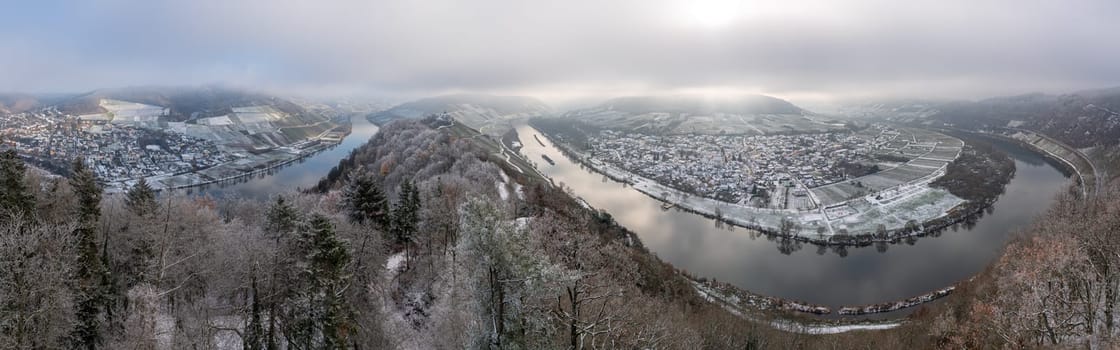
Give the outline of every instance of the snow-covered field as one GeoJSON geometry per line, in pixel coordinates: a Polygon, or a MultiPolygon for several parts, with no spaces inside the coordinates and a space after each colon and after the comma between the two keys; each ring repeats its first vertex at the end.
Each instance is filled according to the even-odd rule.
{"type": "Polygon", "coordinates": [[[866,324],[826,325],[820,325],[802,324],[786,321],[773,321],[770,325],[777,329],[794,333],[818,335],[832,334],[836,334],[854,331],[885,330],[897,327],[902,324],[899,322],[888,323],[866,324]]]}
{"type": "Polygon", "coordinates": [[[794,130],[803,132],[810,131],[822,132],[830,130],[842,129],[843,125],[823,123],[806,116],[793,114],[762,114],[712,113],[697,114],[681,113],[666,113],[660,112],[636,114],[608,109],[587,110],[575,115],[582,120],[601,127],[608,128],[623,126],[635,130],[653,131],[674,134],[696,133],[703,134],[734,134],[763,135],[794,130]]]}
{"type": "Polygon", "coordinates": [[[841,234],[856,235],[877,233],[880,224],[887,230],[903,229],[911,219],[919,223],[944,216],[947,212],[966,201],[944,190],[932,188],[927,184],[942,175],[943,171],[935,172],[924,177],[918,182],[899,187],[899,191],[885,195],[879,200],[875,199],[876,193],[849,200],[843,210],[846,215],[839,217],[825,216],[822,209],[804,210],[759,208],[691,195],[614,166],[577,153],[591,168],[612,178],[621,179],[631,184],[633,188],[659,200],[675,203],[679,207],[707,216],[718,217],[733,224],[746,227],[755,227],[777,232],[783,220],[791,220],[797,225],[789,233],[803,238],[824,240],[833,235],[841,234]]]}
{"type": "Polygon", "coordinates": [[[168,115],[169,109],[163,107],[132,102],[109,99],[102,99],[99,104],[103,108],[107,110],[109,115],[112,115],[112,123],[131,123],[154,122],[159,120],[157,118],[168,115]]]}

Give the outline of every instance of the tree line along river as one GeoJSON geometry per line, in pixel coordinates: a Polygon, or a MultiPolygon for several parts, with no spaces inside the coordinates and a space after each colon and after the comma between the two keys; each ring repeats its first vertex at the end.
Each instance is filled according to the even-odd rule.
{"type": "MultiPolygon", "coordinates": [[[[994,142],[995,146],[1010,155],[1016,166],[1016,172],[1002,195],[977,224],[970,228],[958,225],[935,236],[922,237],[911,243],[889,244],[884,252],[874,246],[837,248],[803,244],[779,250],[779,244],[769,236],[739,227],[717,224],[715,220],[679,210],[662,210],[663,203],[570,160],[545,137],[539,137],[544,143],[524,142],[521,151],[528,159],[535,161],[547,155],[555,164],[536,162],[541,171],[558,183],[563,183],[594,207],[608,211],[617,222],[635,232],[650,250],[666,261],[697,276],[717,279],[759,294],[831,307],[834,311],[843,306],[872,304],[909,298],[942,288],[975,275],[996,258],[1011,235],[1049,207],[1057,194],[1071,183],[1066,175],[1040,155],[1012,143],[994,142]]],[[[527,125],[519,125],[517,129],[521,141],[543,133],[527,125]]]]}
{"type": "MultiPolygon", "coordinates": [[[[1016,174],[990,211],[974,226],[947,230],[936,236],[922,237],[911,243],[891,244],[884,252],[874,246],[837,248],[821,247],[805,243],[779,250],[778,242],[765,235],[739,227],[717,224],[715,220],[675,209],[663,210],[663,203],[571,161],[545,137],[540,137],[541,142],[524,142],[521,152],[547,176],[569,187],[592,206],[609,212],[618,223],[636,233],[649,250],[670,263],[697,276],[717,279],[758,294],[831,307],[872,304],[908,298],[942,288],[975,275],[996,258],[1011,235],[1049,207],[1057,194],[1070,184],[1069,178],[1042,156],[1011,143],[994,143],[1015,160],[1016,174]],[[553,160],[553,165],[540,161],[543,157],[553,160]]],[[[240,197],[265,199],[274,194],[312,186],[353,149],[359,147],[376,134],[378,127],[356,116],[351,134],[337,146],[276,170],[265,176],[226,186],[212,186],[194,191],[218,197],[240,197]]],[[[528,140],[541,133],[527,124],[519,124],[516,129],[521,140],[528,140]]]]}

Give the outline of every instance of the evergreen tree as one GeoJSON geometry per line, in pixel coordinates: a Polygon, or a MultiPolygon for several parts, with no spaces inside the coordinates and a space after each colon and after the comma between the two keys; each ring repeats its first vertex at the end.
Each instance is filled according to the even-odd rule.
{"type": "Polygon", "coordinates": [[[141,177],[137,183],[126,193],[125,203],[128,210],[138,216],[144,216],[158,211],[158,204],[155,197],[156,195],[155,190],[147,183],[145,178],[141,177]]]}
{"type": "Polygon", "coordinates": [[[347,243],[337,237],[333,226],[327,217],[321,214],[314,214],[309,223],[309,229],[305,234],[304,243],[308,250],[306,275],[309,285],[308,295],[311,306],[310,320],[321,333],[322,347],[329,350],[347,347],[347,336],[350,327],[351,311],[345,301],[345,292],[348,287],[349,277],[346,272],[351,259],[347,243]]]}
{"type": "Polygon", "coordinates": [[[267,212],[265,223],[266,235],[274,239],[276,244],[272,262],[272,269],[269,281],[269,290],[264,300],[268,315],[268,325],[264,335],[265,348],[270,350],[279,349],[281,337],[278,333],[281,319],[286,316],[282,305],[289,299],[294,297],[292,287],[295,276],[290,272],[294,263],[291,253],[295,250],[294,243],[297,243],[293,234],[300,226],[300,215],[282,196],[278,196],[267,212]]]}
{"type": "Polygon", "coordinates": [[[369,223],[380,229],[385,229],[390,223],[390,213],[388,201],[381,189],[379,184],[371,175],[360,175],[352,178],[344,189],[343,195],[345,206],[352,221],[360,223],[369,223]]]}
{"type": "Polygon", "coordinates": [[[34,208],[34,198],[24,181],[26,166],[14,150],[8,150],[0,153],[0,222],[5,221],[11,215],[18,215],[26,217],[30,216],[33,212],[34,208]]]}
{"type": "Polygon", "coordinates": [[[299,215],[295,208],[288,203],[283,196],[277,196],[276,201],[269,209],[266,215],[266,225],[265,229],[278,240],[283,236],[294,231],[297,227],[299,219],[299,215]]]}
{"type": "Polygon", "coordinates": [[[102,260],[98,253],[96,241],[96,230],[100,216],[100,203],[102,192],[93,173],[81,160],[74,160],[70,183],[78,198],[78,226],[74,232],[77,244],[78,255],[76,263],[76,275],[74,280],[76,315],[76,325],[71,338],[74,348],[94,349],[101,343],[100,324],[101,314],[105,298],[103,282],[105,270],[102,260]]]}
{"type": "Polygon", "coordinates": [[[417,228],[420,205],[419,193],[415,186],[409,181],[404,181],[400,186],[398,201],[396,206],[393,211],[392,216],[393,223],[392,226],[393,239],[398,244],[405,244],[411,239],[417,228]]]}
{"type": "Polygon", "coordinates": [[[251,294],[252,300],[248,324],[245,326],[245,334],[243,342],[243,348],[249,350],[260,350],[265,349],[264,329],[262,323],[262,309],[260,301],[260,295],[257,285],[257,273],[255,265],[252,272],[251,285],[251,294]]]}

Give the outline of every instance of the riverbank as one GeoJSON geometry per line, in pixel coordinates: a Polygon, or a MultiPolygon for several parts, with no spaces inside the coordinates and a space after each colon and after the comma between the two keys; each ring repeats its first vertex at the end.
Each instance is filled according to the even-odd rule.
{"type": "MultiPolygon", "coordinates": [[[[696,279],[690,277],[693,287],[702,298],[719,306],[737,316],[767,324],[775,328],[787,331],[806,334],[832,334],[850,331],[890,329],[899,326],[904,321],[900,319],[886,319],[878,320],[862,318],[843,318],[830,320],[813,317],[798,316],[793,314],[775,319],[762,320],[752,314],[756,311],[780,311],[806,313],[817,316],[830,314],[832,310],[828,307],[758,295],[743,290],[730,284],[706,279],[696,279]]],[[[957,287],[951,286],[903,300],[863,306],[847,306],[839,308],[838,315],[852,317],[891,312],[913,307],[951,295],[957,287]]]]}
{"type": "Polygon", "coordinates": [[[860,306],[847,306],[839,309],[838,314],[842,315],[855,316],[891,312],[921,305],[950,295],[956,290],[956,286],[951,286],[940,289],[914,297],[896,301],[860,306]]]}
{"type": "Polygon", "coordinates": [[[1014,142],[1046,157],[1056,161],[1077,177],[1082,189],[1082,194],[1086,195],[1090,192],[1098,192],[1100,187],[1099,174],[1096,165],[1080,151],[1053,138],[1033,131],[1022,129],[1007,129],[1011,132],[1010,136],[999,133],[980,133],[978,134],[1014,142]]]}
{"type": "Polygon", "coordinates": [[[1012,157],[1016,175],[993,205],[978,211],[983,219],[950,227],[935,239],[919,242],[905,239],[903,244],[874,243],[875,250],[803,245],[798,241],[749,230],[745,233],[734,229],[739,226],[714,224],[711,220],[687,211],[664,210],[660,201],[645,193],[632,191],[625,182],[611,181],[601,172],[595,171],[546,141],[544,148],[529,138],[536,133],[543,142],[550,135],[524,125],[519,131],[522,140],[527,140],[523,153],[535,159],[546,153],[558,163],[554,166],[540,164],[544,173],[571,187],[574,193],[587,198],[591,205],[611,213],[621,224],[635,229],[646,247],[691,274],[729,283],[762,298],[772,296],[800,304],[826,306],[833,312],[821,316],[793,311],[790,318],[825,324],[844,324],[856,320],[897,320],[921,306],[907,302],[902,309],[878,307],[875,315],[840,315],[836,312],[845,307],[862,309],[872,305],[894,304],[952,286],[973,276],[991,261],[1011,234],[1047,207],[1055,192],[1068,185],[1068,179],[1057,166],[1038,153],[1008,142],[995,143],[999,151],[1012,157]],[[829,276],[833,278],[802,279],[794,276],[829,276]]]}
{"type": "MultiPolygon", "coordinates": [[[[268,173],[300,161],[336,147],[338,143],[316,145],[304,150],[295,156],[280,160],[255,165],[248,169],[233,169],[244,165],[232,163],[221,164],[217,166],[192,172],[163,176],[155,176],[147,178],[148,182],[152,184],[154,189],[158,191],[168,190],[172,191],[177,190],[204,187],[215,184],[236,183],[240,180],[268,173]],[[206,174],[227,174],[232,172],[236,174],[217,177],[211,177],[206,174]]],[[[109,194],[125,192],[139,180],[129,180],[106,184],[105,192],[109,194]]]]}
{"type": "MultiPolygon", "coordinates": [[[[223,186],[244,182],[255,177],[270,174],[277,170],[338,147],[352,132],[352,125],[343,125],[326,131],[318,136],[287,146],[270,150],[266,153],[245,155],[241,159],[207,168],[183,173],[153,176],[145,178],[156,191],[170,191],[197,188],[203,188],[216,184],[223,186]]],[[[105,192],[109,194],[126,192],[138,179],[110,182],[105,185],[105,192]]]]}
{"type": "Polygon", "coordinates": [[[594,159],[564,143],[554,141],[553,136],[536,129],[569,159],[611,179],[625,184],[654,199],[675,205],[678,209],[729,224],[754,230],[786,240],[826,246],[867,246],[879,243],[895,243],[937,233],[955,224],[983,215],[984,209],[994,203],[994,199],[988,201],[970,202],[953,195],[946,190],[930,187],[931,183],[946,173],[944,167],[912,183],[884,192],[872,201],[861,198],[825,208],[819,212],[784,209],[760,209],[692,195],[594,159]]]}

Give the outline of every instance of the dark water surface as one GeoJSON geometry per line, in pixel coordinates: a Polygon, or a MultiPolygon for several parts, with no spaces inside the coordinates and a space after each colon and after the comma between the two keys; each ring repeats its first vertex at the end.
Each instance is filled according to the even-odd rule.
{"type": "Polygon", "coordinates": [[[312,187],[354,149],[368,142],[379,130],[377,126],[367,121],[364,117],[357,116],[350,119],[353,125],[351,134],[346,137],[341,143],[331,148],[285,166],[275,169],[269,174],[263,174],[246,179],[242,182],[225,185],[212,185],[205,187],[192,189],[194,193],[202,193],[216,197],[236,197],[262,199],[267,199],[275,193],[288,192],[312,187]]]}
{"type": "MultiPolygon", "coordinates": [[[[677,210],[663,211],[659,201],[574,163],[542,137],[545,147],[531,140],[538,131],[522,124],[517,131],[524,146],[522,152],[547,175],[571,188],[594,207],[606,210],[621,224],[638,234],[648,248],[663,259],[696,275],[726,281],[756,293],[829,306],[861,305],[907,298],[943,287],[976,274],[997,257],[1002,247],[1015,230],[1029,224],[1034,216],[1042,212],[1053,202],[1054,196],[1070,183],[1068,177],[1038,155],[1011,144],[996,143],[1015,160],[1017,172],[990,213],[971,229],[948,230],[936,237],[921,237],[913,245],[895,244],[880,252],[873,246],[846,249],[845,257],[837,251],[806,244],[787,255],[779,251],[777,242],[742,228],[717,225],[714,220],[677,210]],[[554,166],[542,161],[542,154],[556,161],[554,166]]],[[[220,197],[268,198],[272,194],[311,187],[352,150],[368,141],[379,129],[363,118],[356,116],[352,133],[337,146],[275,171],[270,175],[223,187],[213,186],[193,191],[220,197]]]]}
{"type": "Polygon", "coordinates": [[[517,128],[524,147],[522,153],[534,160],[545,174],[570,187],[591,205],[609,212],[618,222],[636,233],[650,250],[665,260],[696,275],[731,283],[756,293],[829,306],[862,305],[902,299],[922,294],[973,276],[994,260],[1015,230],[1029,224],[1032,218],[1050,206],[1056,195],[1070,184],[1069,178],[1038,155],[1011,144],[1001,143],[994,144],[1015,159],[1017,172],[989,215],[985,215],[972,229],[947,230],[938,236],[920,237],[912,246],[905,243],[890,245],[881,253],[874,246],[846,248],[846,257],[836,251],[807,244],[787,255],[779,251],[777,242],[740,227],[717,227],[714,220],[678,210],[662,211],[661,202],[572,162],[542,136],[546,148],[531,139],[541,133],[531,127],[523,125],[517,128]],[[554,166],[540,161],[542,154],[556,161],[554,166]]]}

